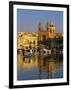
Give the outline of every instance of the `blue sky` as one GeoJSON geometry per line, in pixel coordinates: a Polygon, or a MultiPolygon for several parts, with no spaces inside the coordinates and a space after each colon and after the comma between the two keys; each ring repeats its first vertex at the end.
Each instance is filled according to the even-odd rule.
{"type": "Polygon", "coordinates": [[[54,11],[42,10],[38,10],[24,9],[17,9],[17,28],[18,32],[37,32],[38,30],[38,23],[41,22],[44,30],[45,30],[46,23],[52,21],[56,27],[57,31],[61,33],[62,31],[63,33],[63,11],[54,11]]]}

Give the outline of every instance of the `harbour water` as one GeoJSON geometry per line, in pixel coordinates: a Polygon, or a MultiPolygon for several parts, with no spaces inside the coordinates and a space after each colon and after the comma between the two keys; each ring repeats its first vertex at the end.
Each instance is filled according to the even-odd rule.
{"type": "Polygon", "coordinates": [[[18,81],[23,80],[30,80],[45,79],[50,79],[63,78],[63,54],[51,54],[49,55],[45,54],[41,55],[37,53],[33,54],[35,55],[23,57],[22,52],[20,52],[17,57],[17,80],[20,80],[18,81]]]}

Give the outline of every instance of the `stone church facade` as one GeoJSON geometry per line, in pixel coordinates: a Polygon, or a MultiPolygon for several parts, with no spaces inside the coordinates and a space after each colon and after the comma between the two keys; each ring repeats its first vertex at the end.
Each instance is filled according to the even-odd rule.
{"type": "Polygon", "coordinates": [[[46,24],[45,31],[43,28],[41,22],[40,22],[38,26],[38,41],[40,41],[50,39],[59,38],[63,38],[63,34],[62,33],[58,33],[55,26],[52,22],[46,24]]]}

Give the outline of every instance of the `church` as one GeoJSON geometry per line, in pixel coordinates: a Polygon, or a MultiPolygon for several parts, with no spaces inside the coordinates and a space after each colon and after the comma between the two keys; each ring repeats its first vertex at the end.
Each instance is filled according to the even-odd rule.
{"type": "Polygon", "coordinates": [[[63,33],[56,32],[58,31],[57,30],[55,26],[52,22],[48,22],[46,25],[45,30],[43,28],[41,22],[38,24],[38,46],[42,45],[46,48],[51,49],[63,50],[63,33]]]}
{"type": "Polygon", "coordinates": [[[38,27],[38,41],[40,41],[50,39],[59,38],[63,38],[63,34],[62,33],[58,33],[54,24],[52,23],[54,22],[47,22],[45,29],[44,31],[41,23],[42,22],[39,22],[38,27]]]}

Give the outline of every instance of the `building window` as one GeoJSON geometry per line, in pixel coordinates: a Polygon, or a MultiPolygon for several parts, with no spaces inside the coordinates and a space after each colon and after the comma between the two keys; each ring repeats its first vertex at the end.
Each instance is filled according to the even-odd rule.
{"type": "Polygon", "coordinates": [[[50,33],[53,33],[53,31],[54,30],[50,29],[50,33]]]}
{"type": "Polygon", "coordinates": [[[43,40],[46,40],[46,36],[44,34],[43,36],[43,40]]]}

